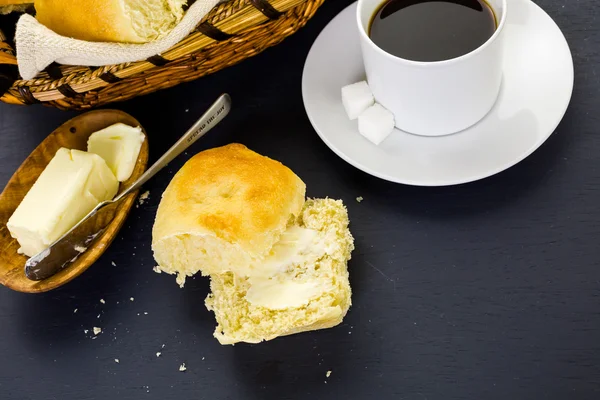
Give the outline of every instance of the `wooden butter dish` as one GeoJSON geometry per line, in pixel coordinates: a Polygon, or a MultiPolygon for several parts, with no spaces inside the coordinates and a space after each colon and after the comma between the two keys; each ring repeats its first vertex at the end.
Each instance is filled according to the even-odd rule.
{"type": "MultiPolygon", "coordinates": [[[[50,278],[40,281],[34,281],[27,278],[24,269],[27,257],[17,253],[19,245],[16,239],[12,238],[6,225],[8,220],[47,165],[61,147],[86,151],[88,138],[92,133],[117,123],[122,123],[136,127],[141,125],[136,119],[126,113],[116,110],[98,110],[85,113],[70,120],[59,127],[46,138],[27,158],[11,178],[0,196],[0,283],[16,291],[27,293],[36,293],[49,291],[67,283],[85,271],[100,257],[117,235],[136,200],[137,192],[124,199],[121,205],[115,213],[111,222],[97,239],[72,263],[50,278]]],[[[149,149],[146,131],[142,128],[145,138],[131,177],[119,185],[119,192],[128,187],[144,173],[147,166],[149,149]]]]}

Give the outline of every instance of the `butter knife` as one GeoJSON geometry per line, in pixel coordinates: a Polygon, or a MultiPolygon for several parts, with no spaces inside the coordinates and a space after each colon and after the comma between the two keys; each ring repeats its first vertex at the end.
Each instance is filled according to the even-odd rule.
{"type": "Polygon", "coordinates": [[[66,267],[77,259],[86,250],[111,222],[116,210],[124,198],[137,190],[170,162],[208,132],[223,119],[227,116],[231,108],[231,97],[227,94],[222,94],[196,123],[157,161],[136,181],[113,200],[105,201],[98,205],[70,230],[43,251],[32,257],[25,264],[25,273],[28,278],[35,281],[47,279],[66,267]]]}

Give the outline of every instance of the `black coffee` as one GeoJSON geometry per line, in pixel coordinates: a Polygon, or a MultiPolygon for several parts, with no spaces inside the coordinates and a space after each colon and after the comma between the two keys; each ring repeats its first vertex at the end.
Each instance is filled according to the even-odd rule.
{"type": "Polygon", "coordinates": [[[422,61],[427,62],[447,60],[464,55],[476,49],[486,42],[494,33],[497,27],[496,18],[492,9],[484,0],[387,0],[380,7],[374,15],[370,23],[369,34],[373,42],[385,51],[398,57],[415,61],[422,61]]]}

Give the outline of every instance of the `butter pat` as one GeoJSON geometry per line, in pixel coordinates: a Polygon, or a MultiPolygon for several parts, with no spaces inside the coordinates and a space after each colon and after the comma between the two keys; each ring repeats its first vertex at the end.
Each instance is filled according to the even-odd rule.
{"type": "Polygon", "coordinates": [[[93,133],[88,140],[88,152],[96,154],[103,158],[116,177],[118,181],[123,182],[130,178],[133,171],[143,142],[146,139],[140,127],[132,127],[121,123],[117,123],[97,132],[93,133]]]}
{"type": "Polygon", "coordinates": [[[18,252],[31,257],[42,251],[59,238],[70,229],[102,201],[112,199],[118,191],[119,183],[105,162],[100,156],[77,150],[69,150],[61,147],[44,170],[8,221],[7,226],[11,236],[17,240],[21,247],[18,252]]]}

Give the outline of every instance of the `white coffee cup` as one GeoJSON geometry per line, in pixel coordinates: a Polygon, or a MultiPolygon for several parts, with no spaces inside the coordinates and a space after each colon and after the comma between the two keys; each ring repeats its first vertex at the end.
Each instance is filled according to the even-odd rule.
{"type": "Polygon", "coordinates": [[[488,4],[492,7],[499,22],[495,33],[481,46],[468,54],[445,61],[427,62],[412,61],[394,56],[384,51],[371,40],[368,34],[369,24],[374,14],[385,0],[358,0],[357,17],[362,54],[368,82],[377,101],[394,114],[397,128],[410,133],[426,136],[440,136],[459,132],[479,122],[492,108],[498,96],[502,80],[503,32],[507,10],[507,0],[488,0],[488,4]]]}

